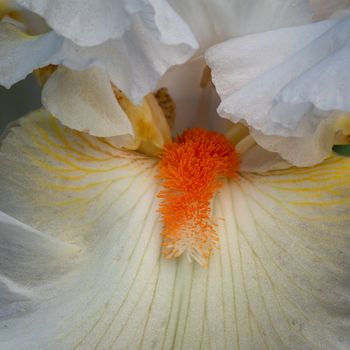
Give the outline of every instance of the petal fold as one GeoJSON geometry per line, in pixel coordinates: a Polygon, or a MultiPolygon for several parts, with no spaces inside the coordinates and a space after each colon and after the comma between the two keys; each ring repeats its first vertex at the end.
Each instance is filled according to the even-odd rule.
{"type": "MultiPolygon", "coordinates": [[[[57,65],[61,64],[73,70],[82,70],[92,67],[97,67],[103,69],[113,83],[121,89],[135,102],[140,103],[143,97],[156,88],[157,82],[170,66],[183,63],[191,57],[198,45],[190,29],[166,2],[161,0],[148,1],[153,11],[144,18],[134,15],[130,21],[130,29],[118,38],[109,38],[96,45],[90,46],[81,46],[53,31],[39,36],[29,36],[15,27],[2,24],[0,28],[1,49],[0,62],[1,83],[7,87],[22,79],[34,69],[50,64],[57,65]]],[[[61,7],[69,10],[69,5],[61,7]]],[[[66,17],[63,21],[66,27],[66,17]]]]}
{"type": "Polygon", "coordinates": [[[86,132],[92,135],[106,137],[120,135],[128,135],[132,138],[133,130],[131,123],[116,99],[109,79],[105,72],[97,68],[92,68],[80,72],[67,69],[63,67],[59,67],[52,75],[46,83],[42,93],[42,99],[43,105],[65,125],[73,129],[86,132]]]}
{"type": "MultiPolygon", "coordinates": [[[[208,51],[206,58],[212,70],[213,80],[222,99],[218,111],[220,115],[235,122],[243,120],[251,127],[267,139],[269,135],[277,135],[282,149],[272,149],[284,156],[283,148],[287,148],[282,137],[307,138],[312,143],[317,143],[317,133],[321,122],[328,119],[333,111],[350,111],[348,85],[350,81],[348,57],[350,53],[350,16],[340,20],[330,20],[298,27],[288,28],[244,37],[232,40],[214,47],[208,51]]],[[[309,161],[305,161],[303,165],[311,165],[321,161],[324,157],[314,157],[310,154],[309,161]]],[[[270,143],[277,143],[276,139],[271,139],[270,143]]],[[[263,141],[257,141],[264,147],[263,141]]],[[[288,162],[294,157],[287,157],[288,162]]],[[[292,161],[297,165],[300,163],[292,161]]]]}
{"type": "Polygon", "coordinates": [[[0,23],[0,84],[8,88],[18,81],[23,79],[36,68],[42,67],[47,65],[51,62],[53,53],[59,51],[63,43],[63,38],[59,37],[53,32],[39,36],[31,36],[26,34],[14,25],[9,23],[0,23]]]}
{"type": "Polygon", "coordinates": [[[174,8],[190,26],[200,44],[200,52],[204,51],[211,46],[234,37],[270,30],[282,27],[298,25],[310,22],[312,18],[312,13],[309,2],[304,0],[286,0],[282,2],[277,0],[252,0],[248,1],[234,0],[195,0],[191,1],[177,0],[169,0],[169,2],[174,8]]]}
{"type": "MultiPolygon", "coordinates": [[[[115,1],[111,0],[103,0],[98,2],[91,0],[75,0],[71,1],[65,0],[58,2],[50,0],[17,0],[19,4],[45,18],[49,25],[59,34],[71,40],[79,46],[96,46],[110,39],[118,39],[131,29],[134,18],[139,17],[149,29],[151,29],[161,35],[164,28],[159,28],[156,16],[160,9],[166,11],[160,15],[165,17],[169,15],[176,21],[177,14],[173,11],[169,9],[165,10],[166,2],[162,0],[148,0],[144,1],[140,0],[127,1],[119,0],[115,1]]],[[[183,29],[187,30],[185,23],[177,22],[182,26],[176,29],[180,32],[183,29]]]]}

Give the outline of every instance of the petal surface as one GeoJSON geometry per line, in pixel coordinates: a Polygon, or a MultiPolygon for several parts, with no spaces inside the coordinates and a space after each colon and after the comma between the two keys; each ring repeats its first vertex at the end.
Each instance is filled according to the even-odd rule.
{"type": "Polygon", "coordinates": [[[157,31],[147,22],[136,16],[131,23],[131,28],[122,37],[105,41],[99,45],[88,47],[79,46],[69,39],[63,37],[52,31],[39,36],[28,36],[13,25],[1,24],[0,29],[1,48],[0,61],[1,84],[7,87],[22,79],[34,69],[50,64],[61,64],[73,70],[83,70],[93,66],[103,69],[107,74],[110,80],[121,89],[135,102],[139,103],[145,95],[156,88],[158,80],[170,66],[183,63],[191,57],[198,45],[192,33],[188,27],[174,12],[166,2],[155,0],[151,0],[155,5],[153,18],[157,31]]]}
{"type": "MultiPolygon", "coordinates": [[[[287,136],[298,138],[306,137],[316,144],[317,130],[321,122],[327,119],[333,110],[350,111],[349,96],[347,86],[350,82],[349,67],[350,43],[350,17],[340,20],[325,21],[298,27],[282,29],[232,40],[210,49],[206,56],[208,63],[212,69],[214,83],[222,100],[218,110],[219,114],[235,122],[243,120],[254,129],[265,135],[278,135],[280,143],[287,136]]],[[[312,165],[321,159],[310,155],[310,161],[304,165],[312,165]]],[[[283,155],[283,150],[273,149],[283,155]]]]}
{"type": "Polygon", "coordinates": [[[62,128],[56,120],[41,113],[22,119],[20,127],[14,129],[3,142],[0,154],[0,183],[2,190],[0,201],[0,238],[6,245],[0,245],[1,287],[0,340],[2,349],[119,349],[130,348],[153,349],[348,349],[350,342],[349,228],[349,159],[335,157],[316,167],[305,169],[288,169],[257,175],[242,173],[238,180],[228,182],[213,201],[213,213],[217,220],[221,247],[211,260],[207,270],[183,260],[165,260],[160,256],[161,224],[158,211],[158,185],[154,179],[156,162],[132,152],[120,152],[102,140],[62,128]],[[50,264],[39,265],[51,254],[53,258],[50,264]]]}
{"type": "Polygon", "coordinates": [[[246,1],[238,0],[196,0],[192,1],[174,0],[169,0],[169,2],[180,15],[184,18],[191,28],[200,44],[201,52],[213,45],[238,36],[269,30],[282,27],[302,24],[310,22],[312,17],[312,13],[308,1],[302,0],[287,0],[282,2],[277,0],[250,0],[246,1]]]}
{"type": "Polygon", "coordinates": [[[315,13],[314,16],[315,20],[321,20],[329,18],[335,18],[343,16],[345,13],[349,13],[350,9],[350,0],[335,0],[331,1],[325,0],[310,0],[311,7],[315,13]]]}
{"type": "Polygon", "coordinates": [[[7,23],[0,23],[0,84],[8,88],[18,81],[23,79],[36,68],[42,67],[47,65],[50,63],[53,53],[59,51],[63,43],[64,39],[58,36],[53,32],[39,36],[31,36],[26,34],[15,26],[15,25],[7,23]]]}
{"type": "Polygon", "coordinates": [[[65,125],[73,129],[86,132],[92,135],[106,137],[120,135],[133,135],[133,128],[127,116],[120,106],[113,92],[109,78],[103,70],[96,68],[92,68],[80,72],[67,69],[63,67],[59,67],[52,75],[46,83],[42,93],[42,99],[43,105],[65,125]]]}
{"type": "MultiPolygon", "coordinates": [[[[131,24],[135,16],[138,17],[151,29],[160,34],[162,29],[157,26],[156,13],[159,9],[164,10],[164,0],[134,0],[130,1],[120,0],[104,0],[97,2],[93,0],[64,0],[59,2],[50,0],[17,0],[17,2],[26,8],[44,17],[50,26],[59,34],[71,40],[79,46],[94,46],[102,43],[110,39],[114,39],[121,38],[125,33],[131,29],[131,24]]],[[[178,16],[173,10],[170,15],[174,18],[178,16]]],[[[162,16],[166,17],[169,13],[163,12],[162,16]]],[[[181,26],[177,31],[181,31],[181,26]]],[[[187,29],[184,23],[183,27],[187,29]]]]}
{"type": "Polygon", "coordinates": [[[350,120],[350,113],[345,113],[335,112],[321,120],[313,134],[300,137],[273,136],[265,134],[256,130],[252,130],[251,134],[259,145],[270,152],[274,152],[279,153],[282,158],[297,166],[304,167],[320,163],[331,155],[332,151],[332,147],[336,144],[348,143],[347,135],[349,134],[350,120]]]}

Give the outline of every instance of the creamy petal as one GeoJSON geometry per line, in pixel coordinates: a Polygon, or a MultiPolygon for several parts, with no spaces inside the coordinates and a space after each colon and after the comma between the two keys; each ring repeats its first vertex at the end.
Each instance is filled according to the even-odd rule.
{"type": "Polygon", "coordinates": [[[287,0],[283,1],[275,0],[250,0],[246,1],[238,0],[195,0],[191,1],[177,0],[169,0],[169,2],[186,21],[190,26],[200,44],[201,52],[213,45],[231,38],[239,36],[273,29],[288,26],[298,25],[310,22],[312,17],[312,13],[308,1],[302,0],[287,0]]]}
{"type": "MultiPolygon", "coordinates": [[[[28,36],[13,25],[0,23],[0,84],[9,87],[16,82],[22,79],[34,69],[50,64],[63,65],[73,70],[83,70],[93,66],[103,69],[107,74],[110,80],[121,89],[135,102],[139,103],[145,95],[156,88],[157,82],[170,66],[182,63],[189,59],[197,47],[197,43],[191,32],[187,26],[181,31],[182,20],[178,17],[172,17],[172,10],[169,5],[160,1],[154,13],[154,20],[160,32],[156,33],[139,18],[135,18],[132,23],[132,28],[122,38],[109,40],[97,46],[87,47],[78,46],[69,39],[65,39],[54,32],[49,32],[39,36],[28,36]]],[[[159,0],[152,0],[153,3],[159,0]]]]}
{"type": "Polygon", "coordinates": [[[122,109],[116,99],[109,79],[105,72],[97,68],[92,68],[79,72],[70,70],[60,66],[52,75],[46,83],[42,93],[42,99],[43,105],[65,125],[79,131],[83,131],[95,136],[101,136],[106,137],[118,135],[133,135],[133,129],[127,116],[122,109]]]}
{"type": "MultiPolygon", "coordinates": [[[[350,121],[350,114],[346,113],[334,112],[319,123],[315,131],[312,135],[308,135],[300,137],[292,137],[266,135],[259,131],[253,129],[251,133],[257,143],[270,152],[278,152],[282,158],[297,166],[304,167],[314,165],[319,163],[330,156],[334,145],[338,143],[349,143],[347,137],[350,133],[349,131],[350,121]]],[[[302,122],[301,127],[304,126],[302,122]]]]}
{"type": "Polygon", "coordinates": [[[0,215],[0,237],[8,237],[7,247],[17,254],[16,242],[22,241],[20,259],[8,254],[10,264],[0,255],[1,271],[8,286],[15,282],[16,288],[1,290],[0,337],[1,349],[106,349],[140,348],[145,349],[320,349],[347,349],[350,343],[349,228],[349,159],[335,157],[316,167],[305,169],[294,168],[257,175],[242,173],[237,180],[228,182],[213,201],[213,214],[217,218],[221,249],[212,257],[208,270],[181,259],[168,261],[160,257],[161,222],[157,211],[159,186],[154,180],[156,162],[133,153],[118,151],[102,140],[74,132],[60,126],[56,120],[45,115],[34,114],[21,120],[21,127],[13,129],[3,144],[0,155],[0,184],[2,189],[0,208],[5,214],[0,215]],[[35,274],[37,263],[52,251],[54,259],[47,268],[40,266],[39,275],[35,274]],[[56,271],[56,258],[68,268],[56,271]],[[42,276],[40,283],[26,285],[24,281],[36,281],[34,276],[42,276]],[[30,291],[24,297],[19,293],[25,285],[30,291]],[[54,265],[50,280],[45,275],[54,265]],[[59,241],[58,245],[51,245],[50,241],[59,241]],[[24,269],[25,275],[15,274],[24,269]]]}

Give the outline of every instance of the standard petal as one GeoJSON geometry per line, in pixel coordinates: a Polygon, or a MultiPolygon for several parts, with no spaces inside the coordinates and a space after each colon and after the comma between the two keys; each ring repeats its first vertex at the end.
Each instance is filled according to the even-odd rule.
{"type": "Polygon", "coordinates": [[[79,72],[70,70],[60,66],[52,75],[46,83],[42,93],[42,99],[43,105],[65,125],[79,131],[83,131],[95,136],[109,137],[119,135],[129,135],[132,139],[133,129],[127,116],[122,109],[116,99],[109,79],[105,72],[97,68],[92,68],[79,72]]]}
{"type": "MultiPolygon", "coordinates": [[[[229,41],[209,50],[207,60],[212,69],[213,80],[222,99],[218,112],[224,117],[236,122],[242,120],[258,132],[255,134],[277,135],[282,142],[283,137],[304,138],[310,139],[310,143],[316,143],[316,134],[321,122],[327,119],[333,110],[350,111],[349,93],[346,87],[350,82],[350,64],[348,58],[350,54],[350,17],[336,21],[326,21],[299,27],[282,29],[229,41]]],[[[303,165],[311,165],[323,158],[309,156],[310,160],[303,165]]],[[[273,151],[278,152],[283,156],[283,149],[274,148],[273,151]]],[[[285,159],[290,161],[291,157],[285,159]]]]}
{"type": "MultiPolygon", "coordinates": [[[[143,97],[156,88],[157,82],[167,69],[173,65],[182,64],[191,57],[198,45],[190,30],[165,2],[159,1],[154,10],[154,20],[159,30],[155,30],[152,26],[136,16],[131,25],[131,30],[127,31],[124,36],[118,39],[110,39],[99,45],[88,47],[79,46],[70,40],[62,37],[54,32],[49,32],[39,36],[30,36],[21,31],[13,25],[0,23],[0,84],[9,87],[16,82],[22,79],[34,69],[50,64],[57,65],[61,64],[73,70],[82,70],[92,67],[98,67],[105,71],[111,81],[128,95],[135,103],[140,103],[143,97]]],[[[158,0],[151,1],[157,4],[158,0]]]]}
{"type": "Polygon", "coordinates": [[[0,84],[8,88],[9,88],[16,82],[23,79],[35,69],[49,64],[52,58],[53,53],[59,51],[63,43],[64,39],[53,32],[39,36],[31,36],[26,34],[17,28],[12,24],[6,23],[0,23],[0,84]]]}
{"type": "Polygon", "coordinates": [[[303,24],[311,21],[312,13],[308,1],[302,0],[287,0],[283,1],[275,0],[251,0],[247,1],[235,0],[195,0],[193,1],[173,0],[168,1],[186,21],[190,26],[200,44],[201,52],[213,45],[231,38],[243,35],[265,31],[277,28],[303,24]]]}
{"type": "Polygon", "coordinates": [[[139,17],[149,29],[154,30],[158,35],[162,35],[164,28],[159,25],[157,16],[161,16],[164,20],[171,20],[167,23],[170,25],[175,21],[179,26],[175,29],[179,37],[184,33],[188,32],[188,27],[171,8],[169,8],[164,0],[136,0],[130,1],[116,0],[104,0],[97,2],[93,0],[64,0],[59,2],[50,0],[15,0],[20,4],[30,10],[44,17],[50,26],[59,34],[71,40],[79,46],[94,46],[102,43],[110,39],[117,39],[122,37],[127,31],[132,30],[132,23],[135,17],[139,17]]]}
{"type": "Polygon", "coordinates": [[[14,128],[3,144],[0,155],[0,183],[2,190],[0,209],[8,215],[3,217],[22,232],[4,230],[11,251],[16,252],[16,238],[21,242],[19,260],[11,254],[5,255],[10,261],[1,266],[1,273],[7,277],[6,283],[16,282],[16,288],[1,290],[1,315],[0,340],[2,349],[119,349],[130,348],[153,349],[325,349],[344,350],[350,346],[349,225],[350,194],[349,179],[350,160],[346,158],[333,158],[316,167],[305,169],[294,168],[257,175],[242,173],[238,180],[228,182],[213,202],[213,214],[217,219],[221,248],[211,259],[208,270],[182,259],[167,261],[160,256],[161,226],[156,195],[160,189],[154,179],[156,162],[134,153],[118,151],[102,140],[62,128],[54,118],[35,114],[22,120],[20,128],[14,128]],[[23,284],[35,273],[36,263],[51,250],[55,251],[52,264],[40,266],[41,283],[23,284]],[[68,265],[56,274],[56,257],[68,265]],[[15,293],[25,286],[29,291],[24,298],[15,293]],[[56,247],[49,244],[47,237],[60,242],[56,247]],[[46,273],[53,267],[54,272],[49,279],[46,273]],[[35,251],[37,256],[30,255],[22,253],[35,251]],[[24,268],[25,274],[15,274],[24,268]]]}
{"type": "Polygon", "coordinates": [[[295,165],[300,167],[304,167],[314,165],[320,163],[331,155],[334,144],[345,144],[349,143],[350,114],[346,113],[334,112],[319,123],[313,134],[300,137],[270,136],[256,130],[252,130],[251,134],[257,143],[266,150],[279,153],[282,158],[295,165]]]}
{"type": "Polygon", "coordinates": [[[234,121],[244,120],[251,126],[267,134],[272,134],[284,136],[299,136],[318,125],[313,120],[308,121],[309,129],[298,130],[298,125],[304,116],[313,111],[313,105],[327,111],[333,109],[348,110],[349,106],[347,102],[347,89],[343,86],[349,76],[344,69],[349,60],[344,60],[344,51],[348,51],[350,35],[350,17],[340,21],[326,21],[304,26],[284,29],[245,37],[227,42],[210,49],[206,57],[213,74],[213,80],[222,99],[219,111],[223,116],[234,121]],[[316,85],[322,83],[317,92],[323,91],[320,99],[330,94],[324,103],[317,100],[316,91],[316,85]],[[310,90],[309,95],[302,86],[306,81],[310,90]]]}
{"type": "Polygon", "coordinates": [[[317,52],[318,44],[323,34],[327,33],[336,26],[336,21],[323,21],[315,24],[292,28],[285,28],[278,30],[244,37],[227,41],[212,48],[206,53],[206,59],[212,70],[213,81],[222,100],[218,110],[222,116],[235,122],[245,120],[247,124],[267,134],[289,135],[294,132],[299,121],[303,115],[311,109],[310,105],[295,106],[295,110],[291,110],[293,106],[277,103],[276,98],[281,91],[287,84],[323,58],[317,52]]]}
{"type": "MultiPolygon", "coordinates": [[[[148,27],[141,19],[137,18],[132,22],[132,28],[120,39],[109,40],[103,44],[87,48],[78,46],[67,40],[61,51],[54,59],[55,63],[60,63],[74,70],[81,70],[93,66],[99,67],[105,70],[112,82],[126,94],[134,103],[140,103],[143,97],[156,88],[158,80],[171,66],[184,63],[192,56],[198,45],[191,31],[187,28],[179,33],[179,29],[183,22],[179,17],[173,16],[171,8],[164,2],[160,1],[155,8],[154,20],[159,30],[159,34],[148,27]]],[[[155,4],[159,0],[152,0],[155,4]]]]}
{"type": "Polygon", "coordinates": [[[92,0],[72,0],[74,1],[64,0],[59,2],[47,0],[17,0],[18,3],[30,10],[44,17],[50,26],[58,33],[70,39],[80,46],[91,46],[99,44],[111,38],[119,38],[129,29],[132,15],[143,10],[144,11],[150,7],[149,2],[133,1],[128,5],[125,1],[102,0],[97,2],[92,0]]]}

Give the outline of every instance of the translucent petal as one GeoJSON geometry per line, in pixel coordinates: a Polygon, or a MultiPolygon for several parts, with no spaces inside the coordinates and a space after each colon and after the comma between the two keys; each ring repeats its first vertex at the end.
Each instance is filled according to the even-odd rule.
{"type": "Polygon", "coordinates": [[[350,0],[334,0],[330,1],[326,0],[310,0],[310,4],[315,14],[314,16],[315,20],[321,20],[329,18],[335,18],[343,16],[345,13],[349,13],[350,9],[350,0]]]}
{"type": "Polygon", "coordinates": [[[292,165],[284,160],[279,154],[274,152],[270,152],[260,146],[256,144],[254,146],[247,150],[241,158],[241,163],[240,167],[241,171],[245,172],[260,173],[266,173],[267,171],[274,170],[283,169],[291,167],[292,165]]]}
{"type": "Polygon", "coordinates": [[[302,167],[314,165],[319,163],[330,156],[333,145],[338,144],[349,143],[348,135],[350,134],[349,130],[350,122],[350,113],[345,113],[335,112],[320,122],[313,134],[300,137],[296,137],[274,136],[266,135],[259,131],[252,130],[252,135],[257,143],[261,145],[266,150],[273,152],[278,152],[282,158],[295,165],[302,167]]]}
{"type": "MultiPolygon", "coordinates": [[[[189,59],[197,47],[197,43],[191,32],[178,16],[173,15],[173,11],[167,3],[160,2],[155,9],[154,20],[160,32],[156,32],[137,16],[133,19],[131,30],[127,31],[124,36],[118,39],[110,39],[99,45],[88,47],[77,46],[70,39],[65,39],[54,32],[50,32],[39,36],[30,36],[20,31],[15,26],[7,24],[1,24],[0,29],[1,50],[0,57],[0,84],[10,87],[14,83],[22,79],[34,69],[50,64],[61,64],[74,70],[83,70],[93,66],[105,70],[110,80],[127,94],[133,101],[140,102],[142,98],[155,88],[158,80],[170,66],[182,63],[189,59]]],[[[151,0],[155,2],[159,0],[151,0]]]]}
{"type": "Polygon", "coordinates": [[[21,128],[14,128],[2,145],[0,156],[0,183],[2,190],[0,201],[0,231],[1,242],[0,249],[1,286],[0,339],[1,349],[124,349],[128,348],[159,349],[346,349],[350,346],[349,224],[350,194],[349,179],[350,159],[335,157],[318,166],[306,169],[291,168],[258,175],[242,173],[237,180],[228,182],[213,201],[213,214],[217,220],[221,247],[211,259],[208,270],[184,260],[164,260],[160,255],[160,240],[161,226],[156,195],[160,187],[154,180],[156,162],[131,152],[120,152],[101,139],[91,137],[62,128],[55,119],[35,114],[21,121],[21,128]],[[47,257],[51,254],[54,258],[46,264],[47,257]]]}
{"type": "MultiPolygon", "coordinates": [[[[160,37],[162,29],[157,22],[157,12],[164,11],[161,15],[165,18],[170,15],[169,21],[175,20],[180,24],[179,20],[174,18],[179,16],[172,10],[168,9],[164,0],[134,0],[130,1],[120,0],[103,0],[97,2],[93,0],[64,0],[59,2],[52,0],[17,0],[21,5],[34,12],[44,17],[50,26],[59,34],[71,40],[79,46],[94,46],[102,43],[110,39],[117,39],[122,37],[127,31],[132,30],[132,22],[135,17],[139,17],[145,24],[150,29],[156,32],[160,37]]],[[[182,23],[177,29],[179,34],[183,28],[187,32],[186,24],[182,23]]]]}
{"type": "Polygon", "coordinates": [[[211,46],[234,37],[282,27],[303,24],[311,21],[312,14],[308,1],[302,0],[287,0],[283,1],[275,0],[195,0],[190,1],[176,0],[169,0],[169,2],[186,21],[190,26],[200,44],[202,52],[211,46]]]}
{"type": "Polygon", "coordinates": [[[8,88],[16,82],[23,79],[35,69],[49,64],[53,54],[54,53],[60,50],[64,39],[58,36],[53,32],[40,36],[29,36],[11,24],[7,23],[0,23],[0,84],[8,88]]]}
{"type": "Polygon", "coordinates": [[[59,55],[56,56],[53,63],[61,63],[70,68],[76,70],[84,69],[92,65],[105,69],[112,82],[117,86],[130,98],[136,103],[140,103],[143,97],[156,88],[157,81],[171,65],[181,64],[188,60],[197,48],[197,43],[190,30],[179,31],[182,23],[180,17],[172,17],[171,8],[165,3],[161,2],[155,10],[155,20],[162,34],[157,35],[140,20],[136,18],[132,24],[132,30],[128,31],[122,38],[108,41],[100,45],[88,48],[84,47],[78,47],[69,41],[65,41],[65,45],[59,55]]]}
{"type": "Polygon", "coordinates": [[[133,135],[133,129],[129,120],[114,95],[110,81],[104,71],[97,68],[91,68],[81,72],[73,71],[63,67],[59,67],[48,80],[45,85],[42,94],[42,100],[45,107],[65,125],[79,131],[83,131],[95,136],[101,136],[106,137],[118,135],[133,135]]]}
{"type": "MultiPolygon", "coordinates": [[[[207,61],[212,69],[213,80],[222,99],[218,112],[224,117],[236,122],[242,120],[252,127],[267,140],[268,135],[277,135],[282,147],[273,149],[283,156],[283,136],[298,138],[308,138],[308,142],[316,144],[317,133],[320,123],[328,118],[332,110],[350,111],[348,86],[350,81],[348,57],[350,53],[350,16],[342,20],[321,22],[298,27],[282,29],[232,40],[210,49],[207,55],[207,61]]],[[[309,154],[310,161],[303,165],[314,165],[320,159],[309,154]]],[[[271,143],[276,141],[272,138],[271,143]]]]}

